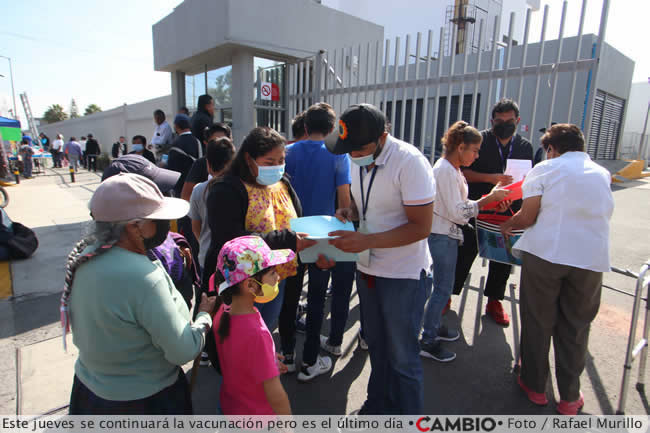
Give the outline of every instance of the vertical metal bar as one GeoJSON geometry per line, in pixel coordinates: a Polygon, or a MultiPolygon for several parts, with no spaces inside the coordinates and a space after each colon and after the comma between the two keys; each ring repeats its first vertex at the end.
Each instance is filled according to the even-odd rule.
{"type": "MultiPolygon", "coordinates": [[[[374,81],[375,87],[378,83],[378,74],[380,66],[379,59],[382,53],[382,49],[380,48],[380,44],[384,42],[377,40],[375,48],[375,64],[374,77],[374,81]]],[[[376,86],[372,93],[373,97],[372,98],[372,104],[377,106],[377,96],[378,92],[376,86]]]]}
{"type": "Polygon", "coordinates": [[[519,84],[516,102],[520,103],[522,97],[524,77],[523,73],[526,65],[526,60],[528,48],[528,44],[530,25],[531,15],[532,9],[528,8],[526,13],[526,17],[524,35],[524,42],[519,77],[519,84]]]}
{"type": "MultiPolygon", "coordinates": [[[[281,95],[285,116],[284,114],[283,124],[286,137],[290,137],[291,131],[291,117],[289,109],[289,105],[288,90],[289,92],[288,82],[289,70],[288,72],[289,65],[285,63],[282,69],[282,97],[281,95]]],[[[220,111],[223,113],[223,110],[220,111]]]]}
{"type": "Polygon", "coordinates": [[[391,117],[391,127],[394,133],[395,123],[397,91],[398,72],[400,45],[400,38],[396,36],[395,57],[394,67],[393,82],[392,102],[391,117]]]}
{"type": "MultiPolygon", "coordinates": [[[[333,74],[332,81],[333,79],[332,86],[332,91],[335,92],[338,88],[338,79],[337,81],[338,74],[337,70],[338,64],[338,51],[336,48],[333,52],[332,61],[332,66],[333,74]]],[[[338,97],[336,93],[332,93],[331,104],[334,108],[335,112],[340,113],[340,107],[341,106],[337,107],[337,103],[338,97]]]]}
{"type": "MultiPolygon", "coordinates": [[[[480,119],[476,120],[476,107],[478,95],[479,79],[479,75],[481,67],[482,55],[483,50],[479,48],[477,55],[476,74],[474,81],[474,86],[472,96],[471,108],[470,113],[470,124],[478,123],[476,125],[477,129],[479,127],[478,122],[480,122],[480,119]]],[[[483,40],[485,27],[484,24],[484,20],[480,20],[479,27],[479,47],[482,47],[483,40]]]]}
{"type": "Polygon", "coordinates": [[[346,65],[347,69],[347,82],[346,86],[347,100],[347,104],[348,106],[352,105],[352,101],[351,97],[352,91],[352,80],[353,58],[353,48],[354,47],[350,46],[348,52],[348,56],[349,64],[346,65]]]}
{"type": "Polygon", "coordinates": [[[490,60],[489,76],[488,89],[488,97],[485,104],[486,110],[486,129],[490,125],[491,113],[490,109],[493,103],[492,99],[493,83],[493,78],[494,66],[496,58],[497,43],[498,31],[500,24],[500,17],[498,14],[495,18],[495,22],[493,31],[492,46],[492,50],[490,60]]]}
{"type": "Polygon", "coordinates": [[[302,99],[303,95],[302,68],[302,62],[297,63],[297,79],[298,87],[296,103],[297,103],[297,113],[299,113],[303,111],[303,107],[302,109],[303,104],[302,99]]]}
{"type": "Polygon", "coordinates": [[[371,46],[370,42],[368,42],[366,48],[366,60],[365,64],[366,68],[366,73],[365,82],[366,90],[364,93],[364,98],[363,102],[368,102],[369,100],[368,88],[370,79],[370,56],[371,46]]]}
{"type": "Polygon", "coordinates": [[[567,122],[571,124],[573,105],[574,105],[575,89],[576,82],[577,76],[577,62],[580,60],[581,54],[582,37],[584,28],[584,21],[586,13],[587,0],[583,0],[582,5],[579,25],[577,47],[576,51],[575,62],[573,66],[573,70],[571,82],[571,86],[568,110],[567,122]]]}
{"type": "Polygon", "coordinates": [[[508,42],[506,56],[506,64],[505,62],[503,81],[504,85],[502,87],[502,97],[507,97],[508,77],[508,71],[510,67],[511,54],[513,45],[512,42],[514,26],[515,26],[515,13],[511,11],[510,17],[508,35],[508,42]]]}
{"type": "Polygon", "coordinates": [[[313,65],[314,75],[314,98],[315,102],[319,102],[323,101],[322,89],[322,85],[324,64],[323,53],[319,51],[314,57],[313,65]]]}
{"type": "MultiPolygon", "coordinates": [[[[420,151],[424,153],[424,148],[426,132],[427,117],[429,88],[428,84],[425,84],[424,90],[423,103],[423,109],[421,119],[422,119],[420,127],[420,151]]],[[[428,35],[427,56],[426,65],[425,80],[428,80],[430,75],[431,63],[432,50],[433,42],[433,34],[432,30],[428,30],[428,35]]]]}
{"type": "MultiPolygon", "coordinates": [[[[409,143],[414,144],[415,132],[415,128],[417,109],[417,95],[418,87],[416,84],[413,88],[413,93],[411,114],[410,131],[410,139],[409,143]]],[[[417,33],[416,46],[415,73],[415,80],[419,79],[419,69],[421,46],[421,33],[419,32],[417,33]]]]}
{"type": "Polygon", "coordinates": [[[555,99],[557,91],[557,85],[558,73],[557,69],[561,60],[562,51],[564,35],[564,27],[566,19],[566,13],[568,6],[568,1],[566,0],[563,3],[561,20],[559,33],[557,53],[555,63],[555,71],[551,72],[552,84],[552,90],[550,104],[546,126],[549,127],[553,119],[553,112],[555,103],[555,99]]]}
{"type": "Polygon", "coordinates": [[[340,99],[341,113],[348,107],[344,105],[344,95],[343,90],[345,87],[345,55],[346,49],[341,47],[341,52],[340,61],[339,66],[340,64],[340,76],[339,76],[341,80],[340,85],[340,99]]]}
{"type": "MultiPolygon", "coordinates": [[[[361,66],[361,44],[358,45],[357,56],[357,67],[356,72],[357,76],[356,83],[356,96],[355,103],[359,104],[360,100],[360,88],[361,66]]],[[[354,66],[354,61],[353,64],[354,66]]]]}
{"type": "Polygon", "coordinates": [[[435,161],[435,155],[437,131],[440,90],[440,82],[442,75],[442,68],[444,60],[444,56],[443,51],[444,27],[440,28],[439,42],[437,76],[438,81],[436,85],[436,95],[433,106],[432,144],[430,160],[431,164],[433,165],[435,161]]]}
{"type": "MultiPolygon", "coordinates": [[[[539,93],[539,88],[541,76],[541,70],[540,66],[542,65],[545,45],[545,37],[549,6],[545,5],[544,9],[541,33],[540,44],[540,49],[537,62],[536,83],[535,87],[535,91],[533,101],[537,101],[539,93]]],[[[535,129],[535,120],[537,108],[537,104],[534,103],[531,118],[529,134],[529,141],[533,142],[533,136],[535,129]]]]}
{"type": "Polygon", "coordinates": [[[444,122],[444,127],[445,131],[449,126],[450,117],[451,111],[451,103],[453,92],[453,85],[452,78],[455,72],[455,64],[456,50],[455,50],[457,38],[457,31],[456,27],[451,27],[453,28],[452,39],[452,48],[450,58],[450,67],[448,77],[448,91],[446,103],[444,122]]]}
{"type": "Polygon", "coordinates": [[[383,107],[382,111],[386,116],[387,110],[387,88],[389,75],[390,51],[390,39],[386,39],[384,62],[383,86],[382,97],[383,107]]]}
{"type": "Polygon", "coordinates": [[[305,69],[306,67],[305,76],[305,87],[306,103],[305,110],[313,103],[312,97],[311,69],[311,59],[307,59],[305,63],[305,69]]]}
{"type": "Polygon", "coordinates": [[[594,101],[596,90],[596,83],[599,67],[599,63],[605,38],[607,25],[610,0],[603,0],[603,5],[602,10],[595,58],[597,59],[594,67],[593,65],[593,73],[591,79],[587,104],[587,114],[585,120],[585,127],[583,131],[585,135],[585,142],[588,144],[590,135],[590,129],[594,106],[594,101]]]}
{"type": "Polygon", "coordinates": [[[406,130],[405,119],[407,102],[408,90],[406,83],[409,78],[409,67],[410,45],[410,34],[407,34],[406,41],[404,63],[404,80],[402,92],[402,104],[400,116],[400,139],[405,140],[406,138],[406,130]]]}
{"type": "MultiPolygon", "coordinates": [[[[463,70],[461,80],[459,96],[459,100],[457,120],[462,120],[462,116],[464,105],[465,78],[465,74],[467,73],[467,66],[468,54],[467,49],[463,49],[463,70]]],[[[465,41],[462,42],[466,45],[467,36],[465,34],[465,41]]],[[[470,124],[471,122],[471,112],[470,114],[470,124]]]]}
{"type": "Polygon", "coordinates": [[[324,56],[324,66],[323,64],[324,71],[323,94],[322,98],[324,102],[329,103],[329,99],[328,94],[329,88],[330,72],[329,51],[325,51],[324,56]]]}

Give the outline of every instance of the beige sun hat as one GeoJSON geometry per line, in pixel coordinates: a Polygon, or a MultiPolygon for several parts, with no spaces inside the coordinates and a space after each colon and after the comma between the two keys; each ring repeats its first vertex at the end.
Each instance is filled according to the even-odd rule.
{"type": "Polygon", "coordinates": [[[136,219],[148,219],[171,220],[181,218],[189,212],[189,204],[186,200],[165,197],[153,181],[143,176],[129,173],[123,173],[110,177],[101,183],[90,200],[89,207],[91,214],[95,221],[106,222],[115,222],[128,221],[136,219]]]}

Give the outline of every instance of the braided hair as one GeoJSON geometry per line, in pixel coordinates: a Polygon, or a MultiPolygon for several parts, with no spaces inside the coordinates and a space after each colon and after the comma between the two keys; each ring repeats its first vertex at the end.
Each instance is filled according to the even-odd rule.
{"type": "Polygon", "coordinates": [[[93,222],[94,227],[91,228],[91,232],[77,243],[68,256],[65,267],[65,278],[63,291],[60,303],[61,323],[63,331],[63,344],[64,350],[67,350],[66,339],[66,335],[70,330],[69,301],[75,274],[79,267],[91,259],[99,256],[107,252],[119,241],[127,223],[123,222],[117,223],[93,222]],[[99,247],[89,253],[84,253],[88,246],[99,243],[99,247]]]}

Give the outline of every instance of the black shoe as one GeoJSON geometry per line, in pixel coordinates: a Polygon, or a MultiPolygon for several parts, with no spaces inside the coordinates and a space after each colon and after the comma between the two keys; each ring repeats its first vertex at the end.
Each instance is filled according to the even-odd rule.
{"type": "Polygon", "coordinates": [[[421,347],[420,355],[424,357],[433,359],[439,362],[443,362],[444,363],[453,361],[456,357],[456,354],[443,348],[440,342],[436,341],[435,343],[426,343],[422,342],[420,343],[421,347]]]}

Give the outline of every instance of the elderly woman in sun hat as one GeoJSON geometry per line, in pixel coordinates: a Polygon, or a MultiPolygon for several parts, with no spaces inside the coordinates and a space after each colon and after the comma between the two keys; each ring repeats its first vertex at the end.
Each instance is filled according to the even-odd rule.
{"type": "Polygon", "coordinates": [[[71,325],[74,343],[79,350],[70,402],[70,414],[90,415],[97,414],[147,414],[156,415],[192,413],[192,403],[184,373],[180,366],[195,358],[203,347],[206,333],[212,322],[210,313],[214,307],[214,299],[202,298],[196,319],[192,325],[187,305],[159,261],[152,262],[145,253],[166,240],[170,220],[186,215],[190,206],[183,200],[164,197],[156,185],[145,177],[133,174],[118,174],[102,182],[94,193],[89,205],[94,225],[92,232],[78,243],[68,258],[64,291],[61,308],[64,334],[71,325]]]}

